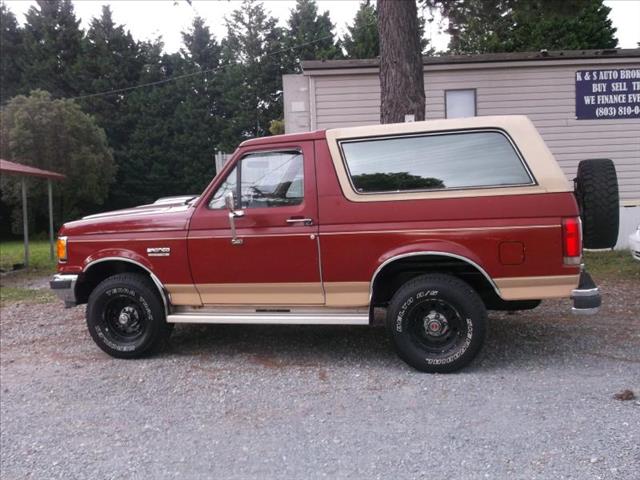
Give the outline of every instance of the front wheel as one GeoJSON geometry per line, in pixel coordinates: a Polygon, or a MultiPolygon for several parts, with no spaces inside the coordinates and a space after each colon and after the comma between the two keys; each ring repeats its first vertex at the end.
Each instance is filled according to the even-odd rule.
{"type": "Polygon", "coordinates": [[[441,274],[428,274],[414,278],[401,287],[393,297],[390,303],[387,316],[387,326],[398,355],[409,365],[421,371],[435,373],[446,373],[455,371],[470,363],[482,347],[485,335],[486,309],[480,297],[467,283],[453,276],[441,274]]]}
{"type": "Polygon", "coordinates": [[[112,276],[104,280],[94,289],[89,298],[86,313],[88,329],[95,343],[104,351],[113,357],[122,358],[135,358],[140,357],[160,348],[167,340],[171,331],[170,325],[166,323],[164,306],[155,288],[148,278],[141,274],[127,273],[112,276]]]}

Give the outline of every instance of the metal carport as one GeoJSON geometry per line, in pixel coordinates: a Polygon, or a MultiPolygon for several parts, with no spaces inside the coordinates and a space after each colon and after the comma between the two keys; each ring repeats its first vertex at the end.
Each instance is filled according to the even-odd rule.
{"type": "Polygon", "coordinates": [[[50,257],[53,261],[54,255],[54,244],[53,211],[52,184],[53,180],[59,181],[65,179],[64,175],[54,172],[33,167],[1,159],[0,160],[0,173],[19,176],[21,180],[22,198],[23,222],[24,250],[24,266],[28,268],[29,262],[29,244],[28,221],[27,198],[27,189],[25,179],[27,176],[47,179],[48,191],[49,232],[50,242],[50,257]]]}

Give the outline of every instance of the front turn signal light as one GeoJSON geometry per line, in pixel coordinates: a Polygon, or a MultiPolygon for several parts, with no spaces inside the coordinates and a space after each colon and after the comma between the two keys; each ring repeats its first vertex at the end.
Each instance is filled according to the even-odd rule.
{"type": "Polygon", "coordinates": [[[67,237],[58,237],[56,247],[57,256],[59,261],[66,261],[67,259],[67,237]]]}

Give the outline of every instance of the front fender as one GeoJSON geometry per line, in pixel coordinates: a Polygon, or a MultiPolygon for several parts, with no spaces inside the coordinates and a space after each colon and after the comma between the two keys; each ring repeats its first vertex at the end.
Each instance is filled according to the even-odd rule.
{"type": "Polygon", "coordinates": [[[148,259],[134,251],[121,248],[109,248],[100,250],[92,254],[85,258],[82,264],[82,272],[86,271],[91,265],[105,261],[112,260],[128,261],[137,264],[150,272],[153,272],[152,266],[148,259]]]}

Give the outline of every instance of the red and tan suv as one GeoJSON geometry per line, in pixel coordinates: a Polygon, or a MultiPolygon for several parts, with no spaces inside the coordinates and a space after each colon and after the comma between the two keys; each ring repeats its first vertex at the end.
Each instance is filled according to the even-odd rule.
{"type": "Polygon", "coordinates": [[[374,320],[374,309],[385,308],[387,328],[400,357],[417,369],[430,372],[451,372],[469,363],[483,344],[488,310],[517,310],[535,308],[544,298],[573,297],[575,312],[595,312],[600,304],[598,290],[581,266],[583,227],[587,246],[610,247],[617,234],[617,186],[613,164],[606,160],[585,161],[575,187],[569,183],[531,122],[524,116],[502,116],[346,128],[254,139],[244,142],[200,196],[163,199],[149,205],[87,217],[64,225],[60,231],[58,272],[50,284],[68,306],[87,303],[87,324],[97,345],[114,357],[137,357],[157,350],[167,339],[175,323],[371,325],[374,320]]]}

